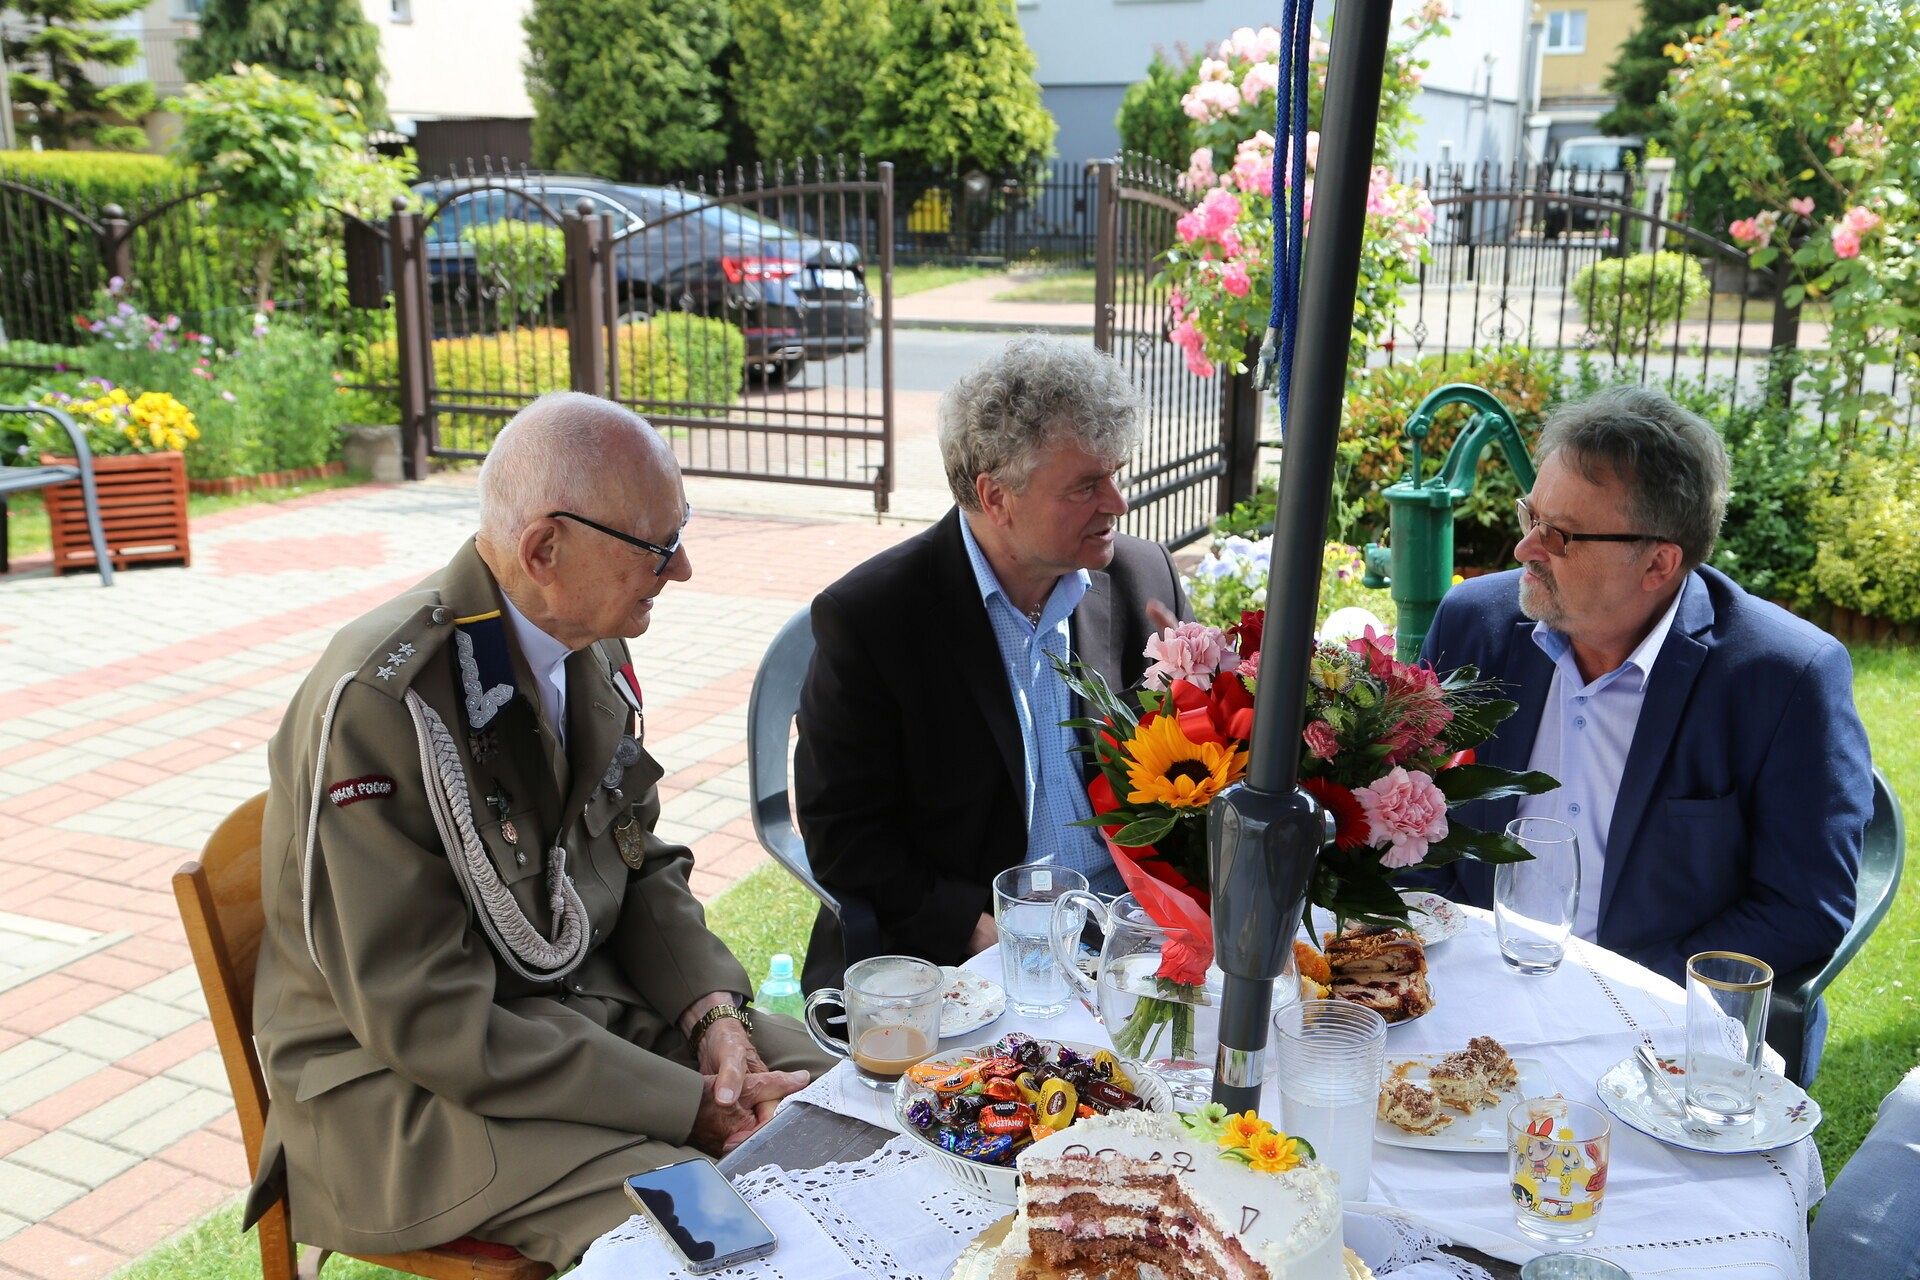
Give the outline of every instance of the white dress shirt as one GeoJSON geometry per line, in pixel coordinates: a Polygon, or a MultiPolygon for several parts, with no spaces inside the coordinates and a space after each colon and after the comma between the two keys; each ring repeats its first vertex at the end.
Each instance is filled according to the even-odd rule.
{"type": "Polygon", "coordinates": [[[1677,591],[1665,612],[1620,666],[1589,681],[1583,679],[1569,638],[1536,621],[1532,639],[1555,663],[1528,766],[1556,777],[1562,785],[1551,792],[1519,799],[1517,816],[1557,818],[1575,831],[1580,864],[1580,887],[1573,932],[1586,941],[1596,941],[1608,834],[1621,780],[1653,667],[1674,621],[1682,592],[1677,591]]]}
{"type": "Polygon", "coordinates": [[[567,675],[565,665],[572,651],[531,622],[502,591],[505,617],[514,640],[534,677],[541,711],[564,751],[566,744],[567,675]]]}

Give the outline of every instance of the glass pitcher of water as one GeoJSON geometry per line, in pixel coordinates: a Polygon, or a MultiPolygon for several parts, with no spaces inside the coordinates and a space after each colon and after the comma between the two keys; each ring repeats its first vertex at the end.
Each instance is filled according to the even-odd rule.
{"type": "MultiPolygon", "coordinates": [[[[1091,893],[1076,890],[1057,899],[1052,933],[1056,964],[1084,1002],[1097,1009],[1119,1056],[1142,1063],[1165,1080],[1174,1093],[1186,1102],[1203,1103],[1209,1099],[1215,1067],[1224,973],[1210,964],[1200,984],[1179,983],[1159,976],[1169,932],[1153,920],[1132,894],[1123,895],[1109,907],[1091,893]],[[1079,929],[1070,927],[1081,910],[1100,928],[1103,938],[1095,979],[1089,981],[1074,962],[1079,929]]],[[[1273,1008],[1278,1010],[1299,1000],[1299,978],[1289,950],[1286,968],[1275,984],[1273,1008]]]]}

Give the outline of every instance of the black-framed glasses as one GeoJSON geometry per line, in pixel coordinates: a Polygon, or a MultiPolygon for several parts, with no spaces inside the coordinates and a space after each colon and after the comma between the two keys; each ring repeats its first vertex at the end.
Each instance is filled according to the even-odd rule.
{"type": "Polygon", "coordinates": [[[1569,533],[1537,517],[1526,498],[1516,499],[1516,510],[1523,537],[1538,530],[1543,548],[1552,556],[1565,557],[1570,542],[1600,542],[1623,543],[1669,540],[1656,535],[1629,533],[1569,533]]]}
{"type": "MultiPolygon", "coordinates": [[[[685,521],[675,534],[670,544],[664,545],[651,542],[625,533],[583,516],[563,510],[548,512],[548,518],[572,520],[628,544],[649,552],[658,557],[653,570],[656,576],[664,575],[672,560],[681,550],[685,521]]],[[[692,511],[690,505],[686,510],[686,519],[691,519],[692,511]]]]}

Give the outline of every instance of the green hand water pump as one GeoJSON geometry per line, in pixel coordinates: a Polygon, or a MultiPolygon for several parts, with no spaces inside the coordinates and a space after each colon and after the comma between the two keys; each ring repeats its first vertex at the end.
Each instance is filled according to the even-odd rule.
{"type": "Polygon", "coordinates": [[[1532,490],[1535,470],[1512,415],[1490,392],[1469,384],[1449,384],[1430,393],[1416,409],[1404,428],[1412,444],[1409,473],[1383,492],[1390,511],[1390,545],[1369,544],[1365,549],[1366,574],[1363,580],[1367,587],[1389,587],[1398,612],[1396,651],[1407,662],[1417,655],[1438,605],[1450,586],[1454,570],[1454,522],[1457,505],[1473,493],[1480,455],[1489,444],[1498,443],[1523,492],[1532,490]],[[1453,405],[1467,405],[1473,412],[1436,473],[1423,479],[1423,447],[1439,411],[1453,405]]]}

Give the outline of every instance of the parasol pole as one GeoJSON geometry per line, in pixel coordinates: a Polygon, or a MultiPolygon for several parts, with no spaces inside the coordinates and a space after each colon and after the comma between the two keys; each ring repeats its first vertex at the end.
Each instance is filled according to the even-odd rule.
{"type": "MultiPolygon", "coordinates": [[[[1283,250],[1276,234],[1276,315],[1292,361],[1275,388],[1282,407],[1284,448],[1249,768],[1245,778],[1216,797],[1208,811],[1215,959],[1225,978],[1213,1099],[1235,1111],[1258,1109],[1273,988],[1289,954],[1316,856],[1328,837],[1326,814],[1297,784],[1307,684],[1335,453],[1346,384],[1348,353],[1392,0],[1341,0],[1331,48],[1314,195],[1317,232],[1310,239],[1296,315],[1281,315],[1283,250]]],[[[1286,137],[1276,134],[1276,189],[1286,137]]],[[[1304,102],[1298,102],[1295,131],[1304,132],[1304,102]]],[[[1281,100],[1286,101],[1289,67],[1282,67],[1281,100]]]]}

